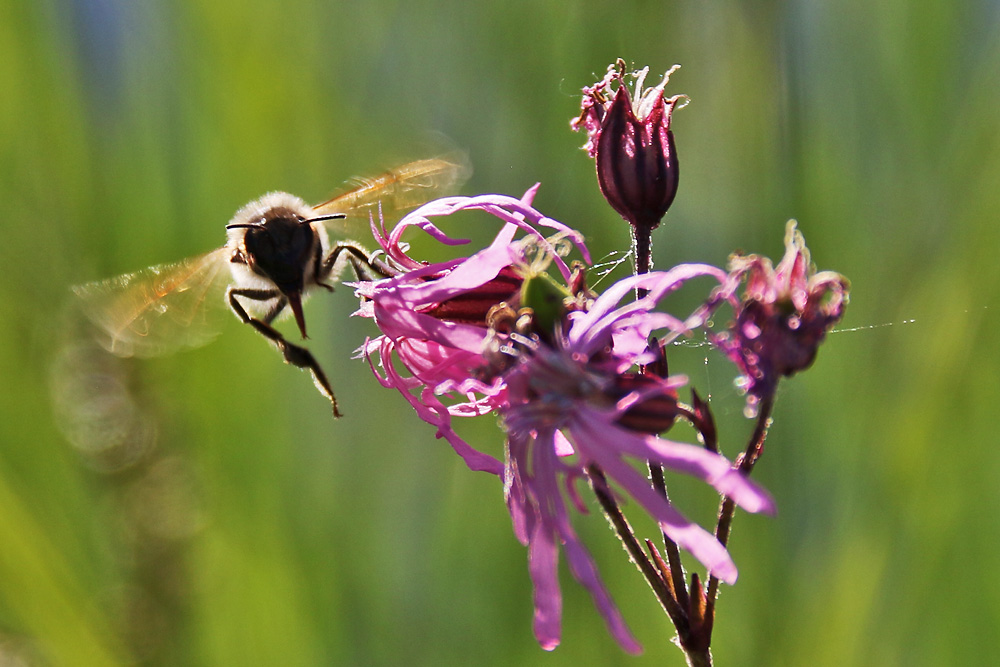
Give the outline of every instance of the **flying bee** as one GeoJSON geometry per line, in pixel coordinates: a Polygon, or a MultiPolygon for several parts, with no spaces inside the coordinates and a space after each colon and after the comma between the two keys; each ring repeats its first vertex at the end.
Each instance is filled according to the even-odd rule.
{"type": "Polygon", "coordinates": [[[137,272],[73,287],[73,291],[82,299],[87,316],[97,326],[101,344],[112,353],[124,357],[148,357],[205,344],[220,332],[225,307],[277,347],[286,363],[309,370],[319,391],[331,402],[334,416],[340,417],[336,397],[325,374],[309,350],[288,341],[271,323],[280,315],[290,311],[304,340],[307,336],[302,300],[318,287],[333,292],[332,282],[349,265],[360,279],[381,276],[381,270],[361,246],[350,240],[331,244],[330,235],[343,236],[352,217],[366,219],[376,205],[384,210],[412,207],[457,184],[467,176],[467,165],[445,159],[430,159],[410,163],[371,179],[360,180],[360,186],[313,207],[296,196],[282,192],[271,192],[241,208],[226,226],[227,244],[211,252],[173,264],[150,267],[137,272]]]}

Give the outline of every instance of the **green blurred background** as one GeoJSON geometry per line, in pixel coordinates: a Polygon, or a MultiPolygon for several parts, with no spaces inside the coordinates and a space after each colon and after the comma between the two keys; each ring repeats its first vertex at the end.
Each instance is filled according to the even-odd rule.
{"type": "MultiPolygon", "coordinates": [[[[190,256],[222,245],[224,224],[238,207],[269,189],[284,189],[318,202],[345,180],[454,145],[467,150],[476,172],[463,191],[517,193],[540,180],[539,209],[586,232],[595,255],[627,247],[627,231],[601,198],[580,136],[568,130],[580,96],[617,56],[657,74],[681,62],[668,90],[693,98],[674,123],[683,171],[680,194],[655,242],[659,267],[686,260],[722,263],[733,248],[779,257],[785,220],[796,217],[820,268],[838,270],[853,279],[852,306],[808,373],[783,384],[767,453],[756,472],[780,504],[777,518],[738,516],[732,545],[742,579],[722,593],[714,647],[719,665],[925,665],[990,663],[1000,622],[997,415],[1000,162],[1000,4],[982,1],[615,2],[376,3],[77,0],[0,0],[0,373],[0,661],[4,664],[511,665],[684,664],[667,621],[597,512],[575,521],[646,653],[629,658],[613,643],[587,595],[564,570],[564,644],[547,654],[534,643],[525,552],[513,537],[497,479],[468,471],[399,398],[378,388],[364,363],[347,359],[371,328],[355,318],[348,289],[308,303],[311,345],[338,390],[345,418],[335,423],[309,381],[233,317],[215,344],[152,361],[116,360],[86,346],[68,286],[190,256]]],[[[683,348],[674,367],[711,392],[730,456],[748,432],[726,364],[701,348],[683,348]]],[[[497,455],[503,446],[489,418],[468,436],[497,455]]],[[[683,509],[710,522],[715,504],[696,493],[683,509]]],[[[496,228],[486,224],[468,232],[480,241],[496,228]]]]}

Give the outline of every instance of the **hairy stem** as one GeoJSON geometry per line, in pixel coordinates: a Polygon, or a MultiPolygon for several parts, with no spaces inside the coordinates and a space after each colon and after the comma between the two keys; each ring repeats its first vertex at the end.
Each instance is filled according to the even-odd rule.
{"type": "Polygon", "coordinates": [[[602,471],[595,465],[590,465],[587,469],[592,488],[603,510],[630,557],[645,579],[663,608],[680,632],[682,626],[687,629],[687,620],[686,613],[674,597],[667,582],[660,575],[657,569],[644,552],[632,529],[613,496],[602,471]]]}
{"type": "MultiPolygon", "coordinates": [[[[760,406],[755,427],[745,450],[738,460],[737,469],[749,477],[763,451],[763,447],[771,421],[771,415],[774,404],[774,398],[773,394],[764,398],[760,406]]],[[[735,503],[730,497],[724,497],[720,507],[717,525],[715,534],[720,543],[726,546],[728,541],[735,512],[735,503]]],[[[710,629],[714,619],[715,601],[718,593],[719,581],[715,576],[709,578],[707,593],[708,609],[706,615],[706,622],[710,629]]]]}
{"type": "MultiPolygon", "coordinates": [[[[664,548],[677,601],[681,608],[685,609],[689,606],[689,601],[679,549],[677,544],[662,531],[664,548]]],[[[648,461],[651,481],[653,488],[669,501],[662,466],[652,461],[648,461]]]]}
{"type": "MultiPolygon", "coordinates": [[[[639,275],[647,273],[651,270],[653,265],[652,258],[651,235],[653,226],[644,224],[631,224],[632,236],[632,250],[634,258],[634,271],[635,275],[639,275]]],[[[642,288],[636,288],[636,297],[640,299],[649,291],[642,288]]]]}

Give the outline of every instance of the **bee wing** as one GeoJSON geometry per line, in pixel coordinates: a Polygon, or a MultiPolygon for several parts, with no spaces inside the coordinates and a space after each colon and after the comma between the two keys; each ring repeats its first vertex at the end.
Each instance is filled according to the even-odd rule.
{"type": "Polygon", "coordinates": [[[450,155],[446,157],[422,160],[409,163],[369,179],[353,179],[357,187],[313,207],[317,216],[340,213],[347,215],[347,220],[333,220],[325,224],[331,231],[352,233],[367,230],[369,215],[378,215],[379,204],[384,212],[403,210],[423,204],[435,196],[445,193],[460,186],[471,174],[471,167],[463,155],[450,155]]]}
{"type": "Polygon", "coordinates": [[[222,294],[233,279],[228,267],[228,248],[224,246],[212,252],[177,263],[150,267],[137,272],[73,287],[73,291],[82,301],[86,315],[99,328],[99,342],[111,352],[122,357],[136,356],[147,357],[162,354],[184,347],[195,347],[207,343],[219,333],[226,304],[222,294]]]}

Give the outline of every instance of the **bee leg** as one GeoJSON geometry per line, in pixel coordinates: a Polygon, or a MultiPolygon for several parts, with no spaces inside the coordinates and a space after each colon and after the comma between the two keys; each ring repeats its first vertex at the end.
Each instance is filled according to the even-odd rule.
{"type": "Polygon", "coordinates": [[[310,371],[317,389],[331,402],[334,417],[341,417],[335,395],[325,374],[309,350],[287,341],[282,334],[269,324],[282,310],[288,301],[277,292],[272,290],[244,288],[229,288],[227,295],[230,307],[243,322],[253,327],[256,331],[274,344],[282,354],[285,362],[310,371]],[[241,297],[256,301],[266,301],[277,298],[279,302],[266,313],[263,321],[250,316],[236,297],[241,297]]]}
{"type": "Polygon", "coordinates": [[[327,264],[323,259],[322,254],[322,248],[320,243],[315,244],[314,259],[313,279],[316,284],[330,292],[335,291],[333,286],[324,282],[325,279],[330,276],[334,267],[334,263],[327,264]]]}
{"type": "Polygon", "coordinates": [[[261,319],[265,323],[269,325],[284,309],[289,302],[285,296],[278,293],[278,297],[274,305],[261,319]]]}
{"type": "Polygon", "coordinates": [[[377,260],[370,256],[364,248],[349,242],[338,242],[331,251],[317,271],[317,283],[332,291],[332,287],[321,282],[320,278],[325,279],[334,275],[343,254],[358,280],[375,280],[391,276],[395,273],[384,262],[377,260]]]}

